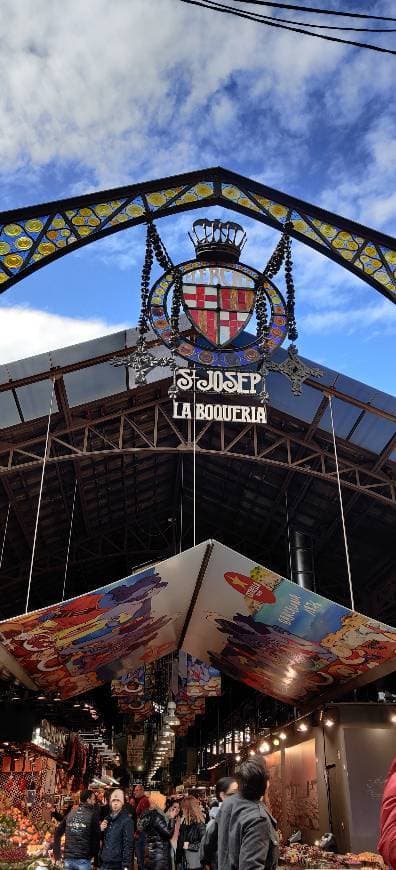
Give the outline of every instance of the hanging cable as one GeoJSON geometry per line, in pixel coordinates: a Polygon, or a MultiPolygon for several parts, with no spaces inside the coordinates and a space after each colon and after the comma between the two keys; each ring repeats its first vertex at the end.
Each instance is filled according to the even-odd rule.
{"type": "MultiPolygon", "coordinates": [[[[377,33],[395,33],[396,29],[387,27],[387,28],[352,26],[339,25],[319,24],[305,21],[301,21],[297,19],[287,19],[277,16],[275,17],[261,14],[250,11],[252,15],[257,16],[256,20],[266,22],[273,21],[285,24],[304,26],[315,29],[330,30],[340,32],[354,32],[377,33]]],[[[258,0],[237,0],[239,2],[252,4],[254,1],[258,5],[268,5],[258,0]]],[[[296,6],[295,11],[300,11],[296,6]]],[[[315,10],[320,13],[323,10],[315,10]]],[[[295,7],[290,7],[293,11],[295,7]]],[[[284,8],[288,9],[287,4],[284,8]]]]}
{"type": "Polygon", "coordinates": [[[10,511],[11,507],[11,503],[9,503],[8,506],[4,530],[2,544],[0,559],[0,571],[2,567],[5,544],[8,526],[10,511]]]}
{"type": "MultiPolygon", "coordinates": [[[[302,21],[301,22],[294,19],[284,19],[284,18],[261,15],[254,13],[250,13],[255,16],[252,20],[264,23],[276,22],[293,25],[308,27],[313,29],[328,30],[340,32],[352,32],[375,33],[396,33],[396,28],[391,28],[356,27],[351,26],[347,26],[320,24],[315,24],[310,22],[302,21]]],[[[238,2],[245,2],[245,0],[238,0],[238,2]]]]}
{"type": "Polygon", "coordinates": [[[267,0],[238,0],[238,2],[248,3],[251,5],[256,5],[289,10],[290,11],[319,14],[343,17],[349,17],[362,19],[379,20],[383,21],[396,22],[396,18],[385,16],[362,13],[342,11],[331,9],[319,9],[313,7],[274,2],[267,2],[267,0]]]}
{"type": "Polygon", "coordinates": [[[333,416],[332,399],[330,394],[328,394],[331,422],[335,460],[339,495],[340,508],[343,530],[344,542],[346,558],[351,603],[351,609],[355,611],[354,596],[352,582],[350,562],[349,551],[346,530],[342,495],[338,461],[338,457],[335,434],[334,420],[333,416]]]}
{"type": "Polygon", "coordinates": [[[63,586],[62,597],[62,602],[64,601],[67,576],[69,559],[71,540],[73,524],[75,506],[77,487],[77,476],[75,481],[73,498],[71,516],[69,533],[65,569],[63,586]]]}
{"type": "Polygon", "coordinates": [[[46,435],[45,445],[39,494],[35,525],[31,560],[28,584],[26,603],[25,613],[28,613],[32,576],[35,555],[37,536],[38,526],[42,495],[45,470],[48,449],[50,426],[55,388],[55,377],[52,380],[52,385],[50,403],[46,435]]]}
{"type": "Polygon", "coordinates": [[[344,38],[316,33],[304,29],[298,25],[294,27],[285,24],[275,23],[275,20],[271,18],[265,18],[254,13],[250,13],[238,8],[231,7],[217,2],[217,0],[185,0],[178,0],[180,2],[225,14],[233,15],[237,17],[263,24],[263,25],[313,37],[337,43],[371,50],[392,55],[396,55],[396,51],[372,44],[343,39],[344,38]]]}
{"type": "MultiPolygon", "coordinates": [[[[195,378],[194,376],[193,391],[193,405],[194,409],[193,414],[193,544],[195,548],[196,542],[196,391],[195,378]]],[[[194,367],[194,373],[195,371],[195,365],[194,367]]]]}
{"type": "Polygon", "coordinates": [[[183,506],[184,484],[184,469],[183,454],[181,457],[181,488],[180,511],[180,553],[182,552],[183,530],[183,506]]]}

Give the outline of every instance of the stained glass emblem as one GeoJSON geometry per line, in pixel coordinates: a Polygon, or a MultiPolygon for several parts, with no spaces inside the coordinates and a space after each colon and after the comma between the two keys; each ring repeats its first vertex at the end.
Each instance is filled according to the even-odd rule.
{"type": "Polygon", "coordinates": [[[186,276],[183,286],[183,298],[185,311],[195,329],[214,345],[224,347],[237,337],[247,325],[253,312],[255,297],[252,279],[241,272],[231,269],[212,269],[202,269],[202,276],[199,271],[195,280],[203,279],[201,283],[195,283],[191,274],[186,276]],[[226,287],[223,283],[214,283],[216,279],[230,279],[226,287]],[[204,283],[205,278],[212,279],[213,283],[204,283]],[[241,287],[242,282],[247,284],[247,287],[241,287]]]}

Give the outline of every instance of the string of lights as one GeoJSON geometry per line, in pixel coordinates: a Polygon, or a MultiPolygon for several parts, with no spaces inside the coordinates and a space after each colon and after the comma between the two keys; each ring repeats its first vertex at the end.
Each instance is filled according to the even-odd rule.
{"type": "MultiPolygon", "coordinates": [[[[396,55],[396,51],[381,46],[349,40],[343,38],[322,33],[315,33],[302,27],[297,21],[294,27],[289,24],[285,24],[279,23],[279,20],[263,16],[253,12],[249,12],[238,7],[233,7],[217,2],[217,0],[180,0],[180,2],[217,12],[231,15],[268,26],[333,42],[352,46],[392,55],[396,55]]],[[[386,32],[393,32],[389,30],[386,32]]]]}

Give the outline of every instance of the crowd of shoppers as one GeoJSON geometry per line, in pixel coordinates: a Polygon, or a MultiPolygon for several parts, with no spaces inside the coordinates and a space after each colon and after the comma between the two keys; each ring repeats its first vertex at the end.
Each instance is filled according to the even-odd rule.
{"type": "Polygon", "coordinates": [[[103,870],[132,870],[137,864],[137,870],[264,870],[274,870],[277,860],[277,846],[276,825],[262,802],[269,779],[263,758],[256,758],[242,764],[236,777],[224,777],[217,783],[216,798],[209,807],[195,796],[167,799],[159,793],[146,794],[142,785],[137,784],[128,799],[119,787],[110,793],[105,804],[97,805],[94,792],[87,790],[81,794],[80,805],[71,810],[58,826],[55,834],[53,851],[57,862],[61,856],[61,838],[65,837],[63,854],[65,870],[89,870],[92,862],[103,870]]]}
{"type": "MultiPolygon", "coordinates": [[[[53,849],[55,859],[59,862],[61,855],[61,840],[64,836],[64,870],[89,870],[91,863],[102,870],[133,870],[136,861],[138,870],[249,870],[277,870],[279,847],[276,823],[266,805],[265,800],[269,776],[262,756],[255,756],[242,763],[234,777],[225,777],[219,780],[216,787],[216,797],[210,808],[194,796],[167,798],[158,793],[146,794],[142,785],[137,785],[127,800],[122,789],[115,788],[109,795],[106,805],[97,806],[95,794],[89,790],[82,792],[79,806],[74,808],[63,817],[55,833],[53,849]]],[[[396,870],[396,758],[386,781],[381,810],[379,850],[388,866],[396,870]]]]}

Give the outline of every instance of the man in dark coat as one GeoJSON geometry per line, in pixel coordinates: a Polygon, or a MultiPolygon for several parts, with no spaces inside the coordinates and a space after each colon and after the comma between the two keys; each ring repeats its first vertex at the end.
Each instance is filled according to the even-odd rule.
{"type": "Polygon", "coordinates": [[[238,791],[238,784],[235,777],[222,777],[216,784],[216,802],[211,808],[209,812],[209,821],[206,827],[206,831],[200,845],[200,857],[201,865],[207,870],[217,870],[218,866],[218,828],[217,819],[221,805],[225,799],[229,798],[238,791]]]}
{"type": "Polygon", "coordinates": [[[67,814],[58,826],[55,832],[53,849],[55,858],[59,862],[61,855],[60,844],[61,838],[65,833],[64,860],[65,870],[90,870],[92,857],[96,862],[99,849],[100,839],[100,831],[98,818],[95,808],[96,799],[94,793],[89,790],[85,790],[81,793],[79,806],[67,814]]]}
{"type": "Polygon", "coordinates": [[[133,858],[133,843],[134,829],[132,819],[130,815],[126,810],[124,804],[124,792],[120,789],[115,789],[110,795],[110,815],[101,824],[101,829],[104,834],[103,844],[100,857],[102,870],[132,870],[133,858]]]}
{"type": "Polygon", "coordinates": [[[134,807],[136,816],[135,848],[138,867],[138,870],[144,870],[145,850],[145,834],[143,830],[139,830],[137,829],[139,821],[143,814],[147,812],[150,808],[150,803],[142,784],[139,783],[135,785],[133,792],[134,807]]]}
{"type": "Polygon", "coordinates": [[[275,821],[263,803],[263,799],[268,783],[268,772],[262,757],[256,756],[241,764],[236,775],[239,786],[238,793],[224,801],[217,816],[218,826],[218,870],[276,870],[279,851],[279,847],[275,821]]]}

